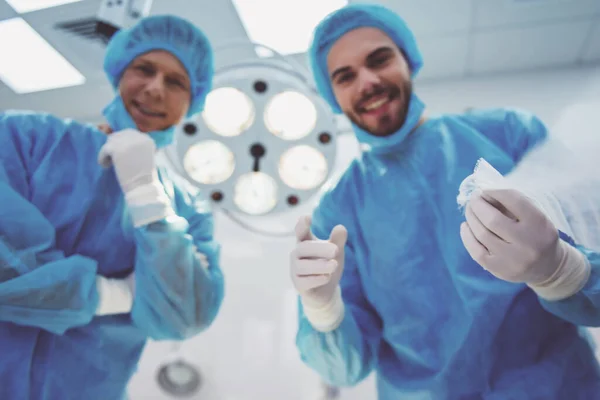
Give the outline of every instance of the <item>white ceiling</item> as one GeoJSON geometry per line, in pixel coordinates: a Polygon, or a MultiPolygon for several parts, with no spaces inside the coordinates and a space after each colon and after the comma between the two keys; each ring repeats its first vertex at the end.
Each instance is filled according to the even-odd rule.
{"type": "MultiPolygon", "coordinates": [[[[542,68],[554,68],[600,62],[600,0],[384,0],[371,2],[383,4],[398,11],[414,30],[425,59],[425,65],[418,82],[453,79],[475,75],[504,73],[542,68]]],[[[87,77],[87,83],[81,86],[23,95],[17,95],[0,82],[0,109],[17,108],[49,111],[58,115],[94,121],[99,119],[101,108],[112,98],[112,91],[106,82],[101,69],[104,49],[102,45],[72,36],[55,28],[56,23],[94,16],[99,8],[99,0],[86,0],[81,2],[38,11],[22,15],[29,23],[87,77]]],[[[240,19],[230,0],[153,0],[152,14],[170,13],[183,16],[200,26],[214,44],[248,38],[240,19]]],[[[16,17],[15,13],[4,0],[0,0],[0,20],[16,17]]],[[[304,62],[305,58],[302,53],[294,58],[304,62]]]]}

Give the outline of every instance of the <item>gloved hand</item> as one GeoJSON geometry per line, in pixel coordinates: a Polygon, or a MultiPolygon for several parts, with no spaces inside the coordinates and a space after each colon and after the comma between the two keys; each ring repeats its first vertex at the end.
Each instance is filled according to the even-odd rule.
{"type": "Polygon", "coordinates": [[[297,240],[297,244],[291,255],[291,273],[293,284],[300,295],[305,315],[315,329],[325,332],[333,330],[342,322],[344,314],[344,307],[339,286],[344,266],[344,248],[347,238],[347,229],[339,224],[332,231],[328,240],[315,239],[310,231],[311,217],[301,217],[298,222],[295,229],[297,240]]]}
{"type": "Polygon", "coordinates": [[[132,129],[126,129],[109,135],[106,142],[99,152],[98,161],[101,166],[107,168],[113,165],[120,185],[123,191],[132,216],[134,226],[138,227],[144,225],[161,220],[174,214],[169,200],[158,177],[155,161],[156,145],[150,136],[132,129]]]}
{"type": "Polygon", "coordinates": [[[96,279],[99,298],[99,303],[95,315],[98,316],[122,314],[131,312],[133,305],[133,301],[135,294],[135,276],[132,272],[129,276],[123,279],[111,279],[98,275],[96,279]]]}
{"type": "Polygon", "coordinates": [[[560,300],[571,296],[583,288],[590,275],[590,265],[584,255],[575,248],[559,239],[558,231],[549,219],[524,195],[516,190],[506,189],[484,191],[472,196],[466,208],[466,222],[461,225],[460,234],[465,247],[473,259],[485,269],[500,279],[511,282],[522,282],[528,284],[539,296],[548,300],[560,300]]]}

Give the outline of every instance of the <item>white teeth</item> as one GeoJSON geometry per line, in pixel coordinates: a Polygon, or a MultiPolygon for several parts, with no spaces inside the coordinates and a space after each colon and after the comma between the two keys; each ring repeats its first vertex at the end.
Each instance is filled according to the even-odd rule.
{"type": "Polygon", "coordinates": [[[384,104],[388,102],[388,99],[386,98],[376,101],[371,103],[366,106],[365,107],[366,110],[369,111],[375,110],[384,104]]]}
{"type": "Polygon", "coordinates": [[[160,116],[160,114],[158,113],[153,112],[140,105],[137,107],[145,114],[152,116],[160,116]]]}

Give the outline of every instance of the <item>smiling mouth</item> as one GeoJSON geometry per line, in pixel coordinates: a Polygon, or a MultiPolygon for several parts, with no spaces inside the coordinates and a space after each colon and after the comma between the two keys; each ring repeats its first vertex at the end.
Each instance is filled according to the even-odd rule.
{"type": "Polygon", "coordinates": [[[145,106],[134,100],[131,101],[133,105],[142,115],[153,118],[162,118],[166,117],[166,114],[161,112],[157,112],[152,110],[145,106]]]}
{"type": "Polygon", "coordinates": [[[376,111],[393,100],[397,97],[392,94],[388,94],[384,97],[380,96],[376,99],[370,100],[364,103],[359,109],[359,113],[370,113],[376,111]]]}

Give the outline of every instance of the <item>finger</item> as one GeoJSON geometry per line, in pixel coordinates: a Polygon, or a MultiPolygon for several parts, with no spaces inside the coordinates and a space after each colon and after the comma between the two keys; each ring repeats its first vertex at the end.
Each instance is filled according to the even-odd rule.
{"type": "Polygon", "coordinates": [[[318,276],[295,277],[294,281],[296,288],[299,292],[304,292],[316,288],[326,285],[331,280],[330,276],[324,275],[320,275],[318,276]]]}
{"type": "Polygon", "coordinates": [[[482,192],[486,199],[492,200],[498,203],[514,217],[514,219],[519,220],[527,214],[528,210],[531,210],[531,207],[535,207],[523,193],[513,189],[489,189],[482,192]]]}
{"type": "Polygon", "coordinates": [[[295,250],[294,256],[299,259],[305,258],[314,259],[332,259],[336,257],[338,253],[338,247],[333,243],[325,241],[312,241],[305,241],[297,244],[295,250]]]}
{"type": "Polygon", "coordinates": [[[487,269],[486,262],[489,256],[488,250],[480,243],[477,240],[470,229],[467,223],[462,223],[460,227],[460,233],[461,239],[465,248],[474,261],[475,261],[485,269],[487,269]]]}
{"type": "Polygon", "coordinates": [[[98,155],[98,162],[102,167],[107,168],[111,166],[112,162],[111,151],[112,153],[110,142],[107,141],[104,146],[100,149],[100,151],[98,155]]]}
{"type": "Polygon", "coordinates": [[[485,194],[485,192],[481,192],[481,197],[487,202],[507,217],[513,220],[518,222],[519,219],[508,209],[501,203],[497,200],[490,196],[485,194]]]}
{"type": "Polygon", "coordinates": [[[99,124],[97,128],[101,131],[106,134],[110,134],[114,132],[113,131],[111,127],[107,124],[106,123],[102,124],[99,124]]]}
{"type": "Polygon", "coordinates": [[[299,218],[299,219],[295,227],[296,238],[298,242],[300,242],[313,239],[310,229],[311,223],[311,216],[303,216],[299,218]]]}
{"type": "Polygon", "coordinates": [[[336,245],[340,250],[343,249],[347,240],[348,234],[347,229],[342,225],[339,225],[335,226],[330,235],[329,242],[330,242],[336,245]]]}
{"type": "Polygon", "coordinates": [[[483,199],[481,195],[477,193],[470,201],[468,207],[481,223],[489,230],[505,241],[511,243],[514,241],[514,234],[516,231],[516,226],[517,222],[503,214],[502,212],[483,199]]]}
{"type": "Polygon", "coordinates": [[[295,261],[294,269],[294,273],[298,276],[307,276],[328,275],[333,273],[337,269],[338,265],[337,261],[333,260],[326,260],[322,259],[316,260],[309,260],[303,259],[295,261]]]}
{"type": "Polygon", "coordinates": [[[478,242],[484,246],[490,254],[497,254],[500,250],[505,242],[502,238],[498,237],[495,233],[489,230],[478,218],[474,213],[469,203],[465,211],[465,216],[467,224],[471,232],[478,242]]]}

